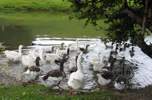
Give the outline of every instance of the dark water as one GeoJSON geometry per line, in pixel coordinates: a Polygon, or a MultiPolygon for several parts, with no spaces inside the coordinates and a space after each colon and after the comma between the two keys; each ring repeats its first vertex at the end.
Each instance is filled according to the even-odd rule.
{"type": "Polygon", "coordinates": [[[97,37],[99,34],[104,33],[102,30],[98,31],[91,25],[86,26],[88,27],[84,27],[84,21],[80,21],[75,19],[71,20],[69,20],[69,15],[65,14],[53,14],[44,12],[38,13],[40,12],[21,12],[1,13],[0,11],[0,42],[3,42],[6,47],[7,45],[7,49],[15,49],[17,48],[19,44],[25,45],[30,45],[33,39],[39,35],[40,37],[46,35],[50,37],[92,37],[97,37]]]}
{"type": "Polygon", "coordinates": [[[5,24],[7,23],[5,23],[5,19],[0,19],[0,41],[4,43],[5,46],[6,44],[7,48],[11,49],[9,48],[13,49],[15,48],[20,44],[29,45],[31,42],[33,38],[32,34],[30,34],[30,30],[27,29],[26,26],[18,25],[14,23],[5,24]]]}

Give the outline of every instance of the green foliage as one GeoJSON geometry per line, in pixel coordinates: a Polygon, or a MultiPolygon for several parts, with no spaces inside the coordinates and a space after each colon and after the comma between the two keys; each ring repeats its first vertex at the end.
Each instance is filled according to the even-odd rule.
{"type": "Polygon", "coordinates": [[[68,11],[69,9],[70,4],[71,3],[67,2],[67,0],[0,0],[0,10],[28,10],[28,11],[32,10],[36,10],[40,11],[38,10],[51,11],[49,10],[54,11],[68,11]]]}
{"type": "Polygon", "coordinates": [[[121,5],[118,3],[122,1],[120,0],[101,0],[103,1],[99,0],[70,0],[68,1],[72,2],[72,6],[70,7],[72,7],[74,12],[76,12],[78,18],[83,19],[83,18],[87,18],[87,22],[89,23],[89,22],[95,25],[98,23],[95,23],[103,17],[103,16],[106,17],[108,17],[105,15],[110,14],[114,11],[118,9],[121,5]]]}
{"type": "Polygon", "coordinates": [[[0,53],[4,51],[5,49],[4,48],[0,48],[0,53]]]}
{"type": "Polygon", "coordinates": [[[0,43],[0,53],[5,50],[5,45],[4,47],[2,43],[0,43]]]}
{"type": "Polygon", "coordinates": [[[128,6],[132,8],[142,8],[143,7],[142,2],[142,0],[127,0],[128,2],[128,6]]]}
{"type": "MultiPolygon", "coordinates": [[[[109,24],[109,28],[106,29],[109,31],[108,35],[110,39],[115,40],[119,42],[121,41],[125,41],[129,39],[134,39],[137,34],[135,34],[139,32],[140,31],[136,31],[136,25],[140,23],[136,20],[140,21],[135,16],[137,16],[142,18],[144,14],[144,0],[69,0],[72,4],[73,12],[75,12],[75,16],[80,19],[87,19],[86,22],[86,23],[90,23],[96,26],[98,21],[104,17],[106,19],[105,22],[109,24]],[[126,9],[130,10],[134,14],[136,15],[132,17],[128,16],[125,12],[126,9]]],[[[141,23],[143,21],[141,20],[140,20],[141,23]]],[[[149,8],[150,10],[150,5],[149,8]]],[[[150,23],[149,25],[151,25],[150,23]]]]}
{"type": "Polygon", "coordinates": [[[126,41],[130,38],[134,38],[132,36],[135,31],[134,32],[134,28],[133,23],[135,22],[131,19],[125,16],[119,16],[119,18],[116,16],[119,14],[115,13],[115,15],[111,15],[111,18],[107,21],[109,22],[113,22],[111,23],[110,23],[110,27],[108,29],[109,33],[106,35],[110,36],[108,37],[114,41],[117,40],[117,42],[126,41]]]}

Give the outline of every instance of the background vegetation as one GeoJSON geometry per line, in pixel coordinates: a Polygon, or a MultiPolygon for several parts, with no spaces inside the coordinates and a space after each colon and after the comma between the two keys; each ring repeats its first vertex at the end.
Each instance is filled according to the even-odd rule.
{"type": "Polygon", "coordinates": [[[69,10],[70,4],[67,0],[62,1],[64,0],[0,0],[0,10],[21,10],[34,11],[32,10],[41,11],[39,10],[48,11],[65,11],[69,10]]]}

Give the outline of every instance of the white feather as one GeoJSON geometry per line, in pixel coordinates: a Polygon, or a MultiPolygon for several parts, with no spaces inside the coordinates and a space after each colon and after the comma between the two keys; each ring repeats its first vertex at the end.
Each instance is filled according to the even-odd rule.
{"type": "Polygon", "coordinates": [[[68,86],[69,86],[74,89],[77,90],[83,87],[84,83],[84,74],[81,67],[82,67],[81,64],[81,58],[83,53],[81,51],[80,56],[79,54],[77,61],[78,59],[77,63],[77,67],[78,67],[77,71],[72,73],[69,78],[68,82],[68,86]]]}
{"type": "Polygon", "coordinates": [[[16,61],[20,61],[22,53],[21,54],[22,50],[22,47],[24,46],[20,45],[19,45],[18,49],[18,53],[17,51],[12,51],[8,50],[4,51],[4,53],[9,60],[16,62],[16,61]]]}

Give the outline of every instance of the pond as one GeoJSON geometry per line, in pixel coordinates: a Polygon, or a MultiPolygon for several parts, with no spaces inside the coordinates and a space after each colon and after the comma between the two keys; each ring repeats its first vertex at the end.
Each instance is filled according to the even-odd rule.
{"type": "Polygon", "coordinates": [[[9,13],[5,12],[6,13],[0,13],[0,42],[4,42],[8,49],[12,49],[17,48],[17,47],[19,44],[30,45],[32,40],[36,37],[40,37],[39,36],[44,37],[48,36],[49,37],[93,37],[104,36],[105,31],[103,30],[99,30],[91,25],[89,25],[85,27],[84,25],[84,21],[77,20],[75,19],[69,20],[69,15],[67,14],[59,13],[61,14],[56,13],[42,12],[13,12],[9,13]]]}

